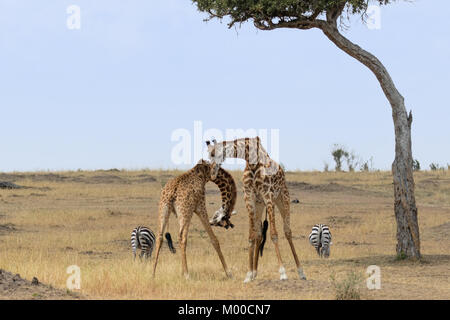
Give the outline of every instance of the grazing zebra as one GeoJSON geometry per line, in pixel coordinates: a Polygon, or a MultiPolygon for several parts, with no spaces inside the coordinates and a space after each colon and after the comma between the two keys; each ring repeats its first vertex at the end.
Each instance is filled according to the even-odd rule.
{"type": "Polygon", "coordinates": [[[155,237],[154,232],[150,229],[146,227],[142,226],[138,226],[132,231],[131,236],[131,245],[133,253],[133,258],[136,259],[136,250],[141,248],[140,258],[144,257],[147,258],[151,257],[155,242],[155,237]]]}
{"type": "Polygon", "coordinates": [[[328,258],[330,254],[330,248],[332,237],[331,233],[328,226],[323,224],[317,224],[313,226],[312,231],[309,236],[309,241],[311,245],[315,248],[319,256],[322,257],[328,258]]]}
{"type": "MultiPolygon", "coordinates": [[[[146,227],[142,226],[138,226],[132,231],[131,236],[131,245],[133,253],[133,258],[136,259],[136,250],[141,248],[140,259],[144,256],[146,258],[150,258],[155,244],[155,237],[154,232],[150,229],[146,227]]],[[[176,252],[175,248],[174,248],[170,233],[166,233],[165,236],[167,240],[169,248],[172,253],[176,252]]]]}

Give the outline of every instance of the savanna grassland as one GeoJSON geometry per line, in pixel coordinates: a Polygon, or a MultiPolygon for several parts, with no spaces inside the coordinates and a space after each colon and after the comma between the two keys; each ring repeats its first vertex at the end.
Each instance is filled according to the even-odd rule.
{"type": "MultiPolygon", "coordinates": [[[[151,276],[153,257],[148,262],[132,261],[129,241],[131,230],[138,225],[145,225],[157,231],[157,209],[161,187],[172,177],[182,172],[176,171],[108,171],[44,172],[0,174],[0,181],[8,181],[24,187],[20,189],[0,190],[0,268],[29,280],[35,277],[50,288],[36,293],[32,286],[19,290],[13,286],[3,286],[0,297],[4,299],[62,298],[109,299],[336,299],[335,283],[340,283],[351,274],[360,275],[362,280],[358,288],[361,299],[450,299],[450,175],[449,171],[415,172],[417,201],[423,259],[419,261],[398,260],[395,255],[396,229],[393,207],[392,177],[390,172],[352,173],[318,172],[288,172],[286,176],[292,200],[299,199],[299,203],[291,203],[291,222],[296,248],[308,281],[299,280],[288,244],[284,237],[279,215],[277,219],[281,250],[289,280],[280,282],[274,247],[269,237],[260,264],[258,277],[254,282],[244,285],[243,280],[247,271],[248,221],[242,193],[241,172],[232,172],[238,186],[237,215],[232,218],[235,229],[213,228],[220,242],[226,260],[234,276],[231,280],[226,278],[216,254],[198,218],[194,217],[190,228],[187,253],[190,279],[186,280],[181,274],[181,264],[179,250],[174,256],[164,244],[161,254],[156,277],[151,276]],[[329,260],[320,259],[306,239],[314,223],[328,223],[334,235],[329,260]],[[77,264],[81,269],[81,291],[76,294],[65,290],[67,277],[66,267],[77,264]],[[381,290],[369,290],[365,286],[365,271],[370,264],[381,267],[381,290]]],[[[210,217],[220,205],[220,197],[216,185],[207,183],[207,206],[210,217]]],[[[178,223],[173,215],[170,219],[169,230],[178,248],[178,223]]]]}

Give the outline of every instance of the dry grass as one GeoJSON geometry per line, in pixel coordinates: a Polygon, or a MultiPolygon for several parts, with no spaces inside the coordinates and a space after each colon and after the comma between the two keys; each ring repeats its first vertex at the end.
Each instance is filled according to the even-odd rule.
{"type": "MultiPolygon", "coordinates": [[[[35,276],[42,282],[64,290],[67,277],[66,268],[75,264],[81,267],[82,287],[81,293],[88,298],[129,299],[334,299],[336,295],[330,275],[340,279],[350,272],[365,273],[367,266],[375,264],[381,268],[382,290],[361,289],[361,299],[450,299],[450,176],[449,172],[416,172],[416,189],[422,245],[423,260],[416,262],[395,260],[395,225],[392,194],[392,180],[390,172],[358,173],[346,173],[292,172],[287,174],[292,199],[299,198],[300,204],[291,204],[291,222],[296,248],[308,279],[304,281],[298,280],[290,251],[278,220],[281,251],[289,277],[288,281],[280,282],[273,245],[268,238],[257,280],[247,285],[242,283],[247,267],[248,221],[242,194],[241,172],[232,172],[238,184],[237,216],[233,217],[234,229],[215,228],[227,262],[235,276],[233,280],[226,279],[218,258],[197,218],[193,219],[189,234],[188,249],[189,281],[181,276],[180,252],[173,256],[164,245],[155,280],[150,276],[153,257],[149,263],[132,262],[128,239],[132,229],[141,223],[157,230],[157,208],[161,186],[171,177],[181,172],[151,171],[134,171],[56,172],[0,174],[0,181],[10,181],[29,188],[13,190],[0,190],[0,268],[16,273],[29,280],[35,276]],[[306,239],[314,223],[329,223],[334,237],[329,260],[320,260],[306,239]]],[[[211,182],[207,187],[208,212],[212,213],[220,206],[220,196],[211,182]]],[[[178,224],[172,216],[169,227],[176,245],[178,224]]],[[[25,295],[17,298],[32,298],[25,295]]]]}

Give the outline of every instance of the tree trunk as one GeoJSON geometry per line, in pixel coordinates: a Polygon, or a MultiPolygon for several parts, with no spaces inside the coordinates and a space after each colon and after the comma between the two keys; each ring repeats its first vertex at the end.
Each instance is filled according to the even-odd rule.
{"type": "Polygon", "coordinates": [[[398,257],[420,258],[420,248],[419,229],[417,217],[417,209],[415,204],[413,170],[412,165],[413,161],[411,147],[411,132],[412,114],[407,114],[403,98],[396,88],[388,72],[381,62],[374,56],[353,43],[341,35],[337,27],[335,19],[328,17],[327,21],[322,23],[318,26],[324,33],[334,44],[345,52],[365,65],[375,74],[392,108],[392,112],[395,131],[395,159],[392,165],[392,169],[394,185],[394,192],[395,200],[394,205],[397,224],[397,253],[398,257]]]}

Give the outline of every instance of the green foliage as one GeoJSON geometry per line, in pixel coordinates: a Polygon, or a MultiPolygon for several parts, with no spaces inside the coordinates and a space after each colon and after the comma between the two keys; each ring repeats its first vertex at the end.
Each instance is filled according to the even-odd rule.
{"type": "Polygon", "coordinates": [[[443,170],[444,170],[444,167],[442,167],[437,163],[432,163],[430,164],[430,168],[432,171],[443,170]]]}
{"type": "Polygon", "coordinates": [[[412,167],[414,172],[415,171],[420,171],[421,168],[420,163],[417,159],[414,159],[413,162],[412,167]]]}
{"type": "Polygon", "coordinates": [[[349,14],[364,14],[371,3],[376,3],[380,5],[386,5],[396,0],[192,0],[197,6],[199,11],[208,13],[210,18],[220,18],[228,17],[232,20],[229,24],[230,27],[236,23],[242,23],[251,19],[259,20],[276,19],[289,19],[315,17],[326,12],[326,11],[345,6],[349,14]]]}
{"type": "Polygon", "coordinates": [[[346,274],[348,275],[343,280],[339,281],[336,280],[334,274],[330,277],[335,290],[336,300],[359,300],[361,297],[360,291],[361,289],[361,285],[363,278],[361,274],[353,271],[346,274]]]}
{"type": "Polygon", "coordinates": [[[373,157],[370,157],[370,159],[365,161],[363,160],[360,161],[360,170],[366,172],[368,172],[374,170],[373,165],[373,157]]]}
{"type": "Polygon", "coordinates": [[[347,158],[349,157],[349,153],[344,147],[337,144],[336,143],[333,147],[333,148],[331,153],[336,164],[335,169],[337,172],[342,171],[342,158],[347,158]]]}
{"type": "Polygon", "coordinates": [[[406,253],[402,252],[401,251],[398,255],[397,253],[396,260],[400,261],[401,260],[405,260],[407,257],[406,253]]]}
{"type": "Polygon", "coordinates": [[[353,151],[351,152],[347,152],[346,156],[345,157],[347,164],[349,172],[354,172],[355,168],[355,167],[357,164],[357,156],[353,151]]]}

